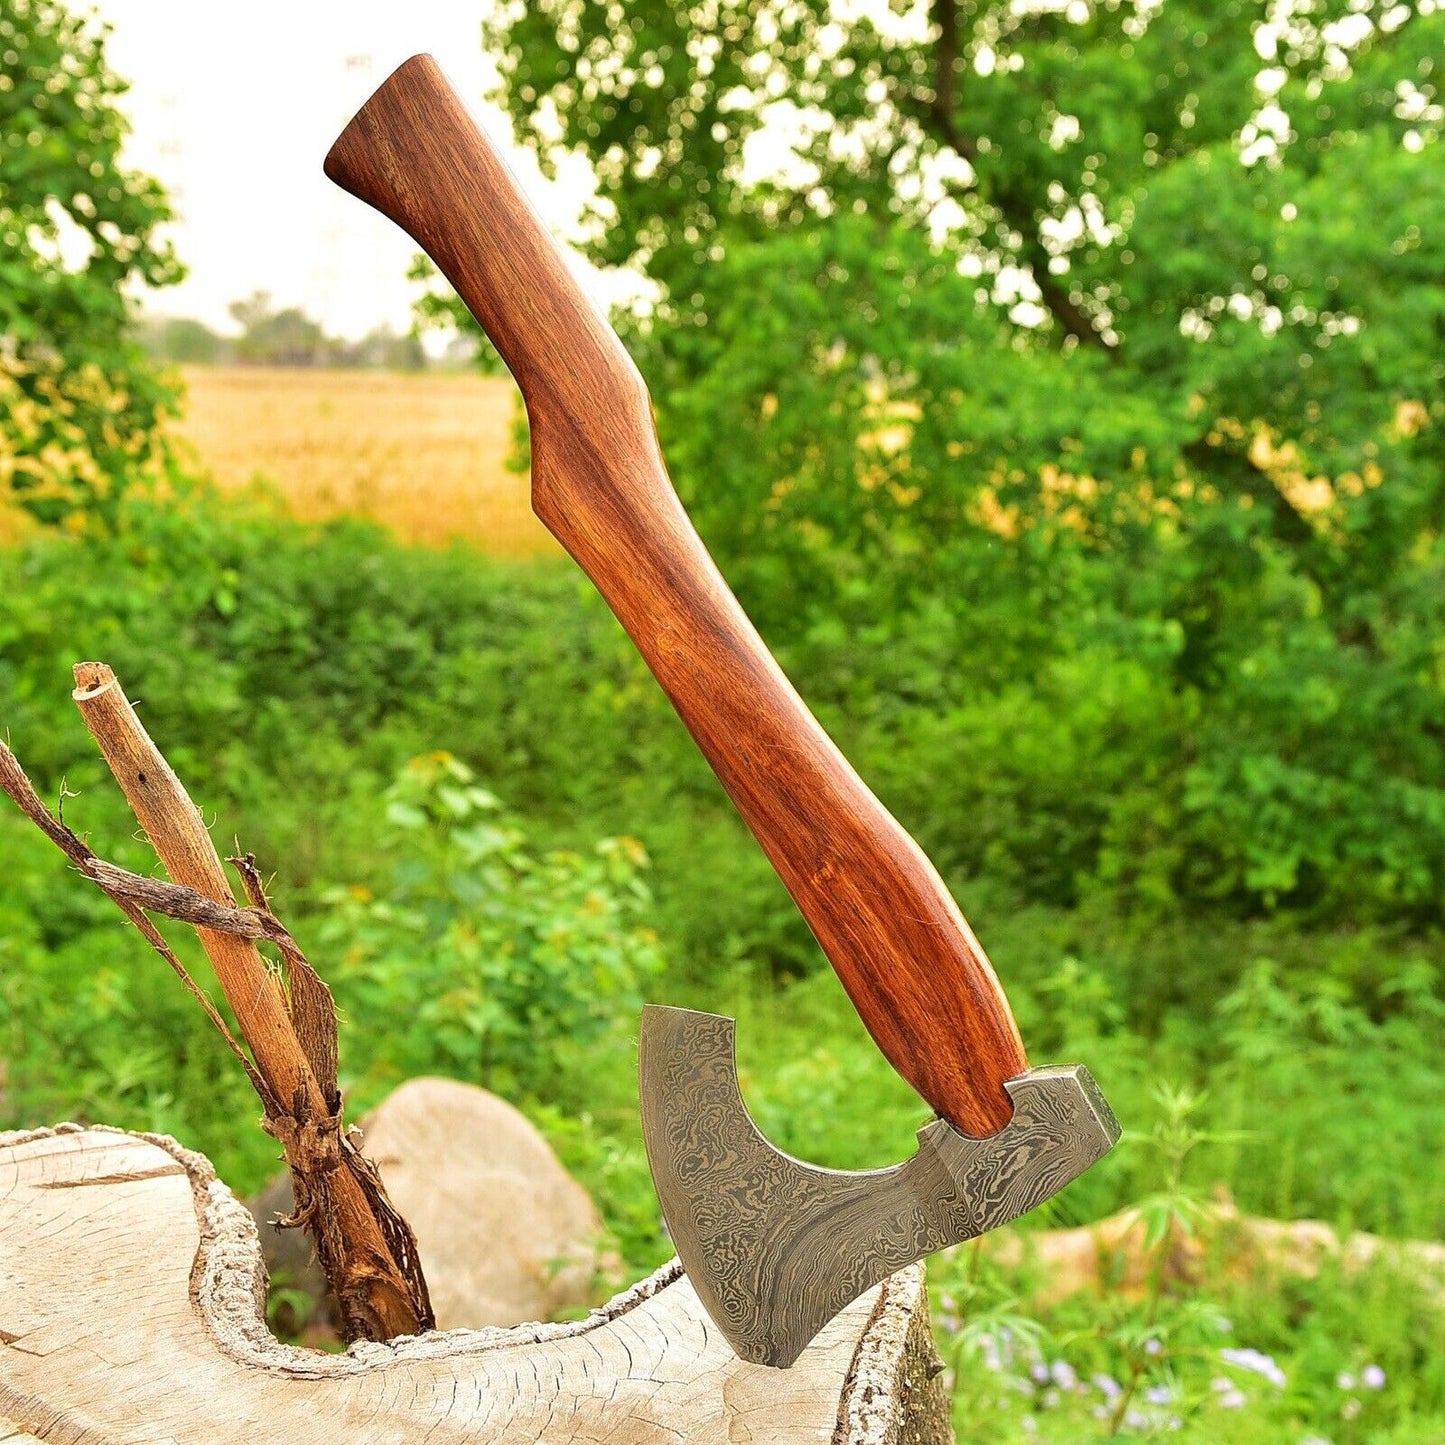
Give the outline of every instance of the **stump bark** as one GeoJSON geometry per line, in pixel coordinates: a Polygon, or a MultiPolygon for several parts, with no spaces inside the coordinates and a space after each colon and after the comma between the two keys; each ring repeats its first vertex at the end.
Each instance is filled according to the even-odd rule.
{"type": "Polygon", "coordinates": [[[255,1223],[202,1157],[161,1136],[67,1126],[0,1137],[0,1441],[64,1441],[68,1444],[279,1445],[322,1439],[348,1445],[559,1442],[658,1445],[662,1442],[846,1442],[850,1445],[944,1445],[952,1440],[947,1396],[933,1346],[921,1266],[905,1270],[860,1299],[829,1325],[793,1368],[782,1372],[740,1362],[712,1327],[675,1260],[580,1322],[437,1333],[326,1355],[278,1344],[263,1320],[265,1277],[255,1223]]]}

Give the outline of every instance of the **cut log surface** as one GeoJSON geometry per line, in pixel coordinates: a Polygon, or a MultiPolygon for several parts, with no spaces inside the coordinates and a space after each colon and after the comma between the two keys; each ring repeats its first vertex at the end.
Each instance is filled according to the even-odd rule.
{"type": "Polygon", "coordinates": [[[308,1439],[372,1445],[561,1442],[652,1445],[656,1442],[852,1442],[856,1445],[941,1445],[952,1440],[947,1399],[930,1332],[921,1267],[906,1270],[864,1296],[830,1324],[790,1371],[739,1362],[715,1330],[674,1261],[580,1322],[439,1333],[327,1355],[282,1345],[271,1336],[262,1317],[265,1279],[254,1221],[204,1159],[165,1137],[64,1125],[49,1130],[0,1135],[0,1442],[33,1440],[104,1445],[281,1445],[308,1439]]]}

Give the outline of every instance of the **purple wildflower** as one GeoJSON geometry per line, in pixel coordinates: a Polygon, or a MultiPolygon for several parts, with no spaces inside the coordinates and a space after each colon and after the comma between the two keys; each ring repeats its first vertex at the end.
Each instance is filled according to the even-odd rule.
{"type": "Polygon", "coordinates": [[[1279,1388],[1284,1388],[1287,1382],[1285,1374],[1272,1357],[1252,1348],[1224,1349],[1220,1351],[1220,1357],[1225,1363],[1261,1375],[1279,1388]]]}
{"type": "Polygon", "coordinates": [[[1247,1403],[1247,1398],[1232,1379],[1223,1376],[1214,1378],[1211,1382],[1211,1388],[1218,1397],[1218,1402],[1222,1408],[1233,1409],[1243,1408],[1247,1403]]]}

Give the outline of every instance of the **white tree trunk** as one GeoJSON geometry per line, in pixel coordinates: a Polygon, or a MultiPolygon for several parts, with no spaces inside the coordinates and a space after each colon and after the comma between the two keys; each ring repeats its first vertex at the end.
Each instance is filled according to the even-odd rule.
{"type": "Polygon", "coordinates": [[[327,1355],[278,1344],[263,1322],[264,1272],[254,1222],[202,1157],[163,1137],[62,1125],[55,1129],[0,1136],[0,1442],[65,1441],[67,1445],[286,1445],[314,1439],[346,1445],[563,1442],[652,1445],[656,1442],[848,1442],[852,1445],[942,1445],[953,1440],[919,1266],[902,1272],[840,1314],[788,1372],[742,1363],[716,1334],[675,1261],[579,1323],[449,1332],[327,1355]]]}

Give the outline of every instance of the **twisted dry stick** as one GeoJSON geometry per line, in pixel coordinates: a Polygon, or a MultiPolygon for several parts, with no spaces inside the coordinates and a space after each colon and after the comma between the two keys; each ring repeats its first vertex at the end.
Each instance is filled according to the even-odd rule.
{"type": "Polygon", "coordinates": [[[434,1324],[413,1234],[388,1199],[375,1169],[344,1131],[337,1079],[337,1026],[331,993],[270,909],[252,858],[233,858],[251,906],[238,907],[209,834],[191,798],[143,727],[110,668],[102,663],[77,664],[74,701],[173,882],[144,878],[107,864],[45,807],[11,751],[0,743],[0,786],[85,876],[111,897],[196,996],[241,1062],[266,1111],[264,1127],[281,1142],[293,1179],[297,1211],[282,1224],[306,1226],[340,1306],[347,1337],[383,1340],[423,1332],[434,1324]],[[147,910],[193,924],[234,1014],[250,1057],[150,920],[147,910]],[[269,968],[255,945],[261,938],[276,944],[285,963],[285,980],[269,968]]]}

